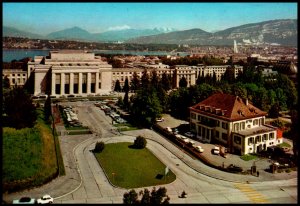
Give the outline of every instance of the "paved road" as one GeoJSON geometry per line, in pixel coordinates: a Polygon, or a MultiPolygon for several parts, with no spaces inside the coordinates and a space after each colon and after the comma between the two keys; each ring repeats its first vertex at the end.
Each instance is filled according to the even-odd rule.
{"type": "MultiPolygon", "coordinates": [[[[297,203],[297,178],[263,182],[255,182],[253,178],[252,184],[246,184],[244,179],[239,176],[222,172],[208,167],[204,165],[200,162],[185,154],[178,148],[170,143],[161,136],[150,130],[140,130],[127,132],[122,135],[115,133],[111,131],[111,119],[106,116],[100,109],[91,105],[91,103],[86,102],[78,104],[76,108],[79,112],[78,117],[85,125],[90,126],[95,133],[91,135],[60,136],[60,140],[66,169],[66,176],[58,178],[43,187],[4,196],[7,201],[25,195],[36,197],[46,193],[50,194],[55,197],[55,203],[122,203],[122,199],[125,189],[114,187],[108,181],[103,171],[90,151],[93,149],[96,141],[105,141],[106,143],[124,141],[133,141],[136,135],[140,133],[145,135],[148,139],[147,147],[165,164],[176,174],[176,180],[168,185],[164,185],[167,189],[167,193],[171,199],[170,203],[297,203]],[[178,197],[184,189],[188,193],[187,198],[180,198],[178,197]],[[220,178],[215,178],[218,174],[220,178]]],[[[137,188],[138,191],[144,188],[137,188]]]]}

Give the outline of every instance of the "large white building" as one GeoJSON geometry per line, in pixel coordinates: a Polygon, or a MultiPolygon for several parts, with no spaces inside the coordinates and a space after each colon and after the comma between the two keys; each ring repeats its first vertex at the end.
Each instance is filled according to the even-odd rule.
{"type": "Polygon", "coordinates": [[[28,78],[34,78],[34,95],[36,96],[42,94],[49,94],[56,97],[61,96],[75,95],[86,96],[92,94],[99,94],[108,93],[111,89],[112,80],[111,79],[111,72],[112,66],[102,61],[100,57],[96,57],[94,53],[79,51],[61,50],[63,51],[51,51],[49,56],[44,57],[42,56],[36,56],[33,62],[28,62],[28,70],[27,72],[28,78]]]}
{"type": "MultiPolygon", "coordinates": [[[[34,96],[38,96],[48,94],[54,97],[82,96],[107,94],[114,89],[116,81],[119,80],[121,86],[123,86],[126,78],[128,78],[130,84],[134,73],[141,77],[146,68],[149,76],[154,69],[160,79],[164,73],[172,78],[172,88],[178,88],[180,80],[184,77],[187,82],[187,88],[196,84],[196,80],[199,75],[203,76],[216,74],[217,80],[220,80],[222,76],[230,65],[213,66],[197,65],[198,66],[178,65],[172,66],[161,64],[132,64],[133,68],[114,68],[106,62],[102,61],[100,57],[91,52],[72,50],[61,50],[59,51],[51,51],[48,56],[35,56],[32,62],[28,62],[27,71],[17,70],[3,70],[3,77],[7,76],[11,85],[16,85],[23,86],[28,81],[32,84],[34,96]]],[[[243,67],[235,65],[234,67],[235,77],[240,71],[243,72],[243,67]]]]}
{"type": "Polygon", "coordinates": [[[209,143],[219,143],[228,147],[230,151],[242,155],[250,153],[256,153],[262,150],[267,150],[268,147],[283,143],[283,138],[277,135],[277,128],[270,125],[265,124],[265,117],[267,113],[262,111],[254,106],[248,101],[237,96],[220,93],[216,93],[190,108],[190,122],[191,130],[195,132],[199,140],[209,143]]]}

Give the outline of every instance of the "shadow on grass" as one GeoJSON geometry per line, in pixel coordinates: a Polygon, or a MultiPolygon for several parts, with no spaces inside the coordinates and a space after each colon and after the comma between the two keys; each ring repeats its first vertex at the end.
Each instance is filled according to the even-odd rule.
{"type": "Polygon", "coordinates": [[[128,148],[133,149],[142,149],[144,148],[140,148],[136,147],[133,143],[133,145],[129,145],[128,148]]]}
{"type": "Polygon", "coordinates": [[[156,179],[160,179],[160,180],[165,176],[161,174],[157,174],[156,179]]]}

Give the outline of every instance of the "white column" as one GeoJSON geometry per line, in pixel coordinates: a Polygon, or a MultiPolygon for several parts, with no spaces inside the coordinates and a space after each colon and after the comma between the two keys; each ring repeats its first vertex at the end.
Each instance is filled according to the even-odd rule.
{"type": "Polygon", "coordinates": [[[82,95],[82,73],[79,73],[79,77],[78,86],[78,94],[81,95],[82,95]]]}
{"type": "Polygon", "coordinates": [[[70,94],[74,94],[74,73],[70,73],[70,83],[69,81],[70,94]]]}
{"type": "Polygon", "coordinates": [[[99,92],[99,72],[97,72],[96,75],[95,90],[95,93],[98,94],[99,92]]]}
{"type": "Polygon", "coordinates": [[[56,77],[55,73],[52,73],[52,75],[51,79],[52,77],[51,82],[51,95],[55,95],[55,91],[56,81],[56,77]]]}
{"type": "Polygon", "coordinates": [[[63,73],[61,73],[61,95],[64,95],[65,87],[65,74],[63,73]]]}
{"type": "Polygon", "coordinates": [[[87,74],[87,94],[91,94],[91,74],[89,71],[87,74]]]}

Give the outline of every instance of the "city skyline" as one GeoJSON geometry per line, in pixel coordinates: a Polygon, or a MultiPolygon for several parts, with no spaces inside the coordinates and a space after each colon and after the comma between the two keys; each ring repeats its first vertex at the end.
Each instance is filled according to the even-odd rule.
{"type": "Polygon", "coordinates": [[[3,3],[3,26],[13,27],[22,30],[43,35],[76,26],[86,30],[91,33],[99,33],[112,30],[133,29],[172,28],[178,30],[184,30],[198,28],[202,29],[208,32],[213,32],[245,24],[254,23],[271,20],[280,19],[297,19],[297,3],[218,3],[213,3],[3,3]]]}

